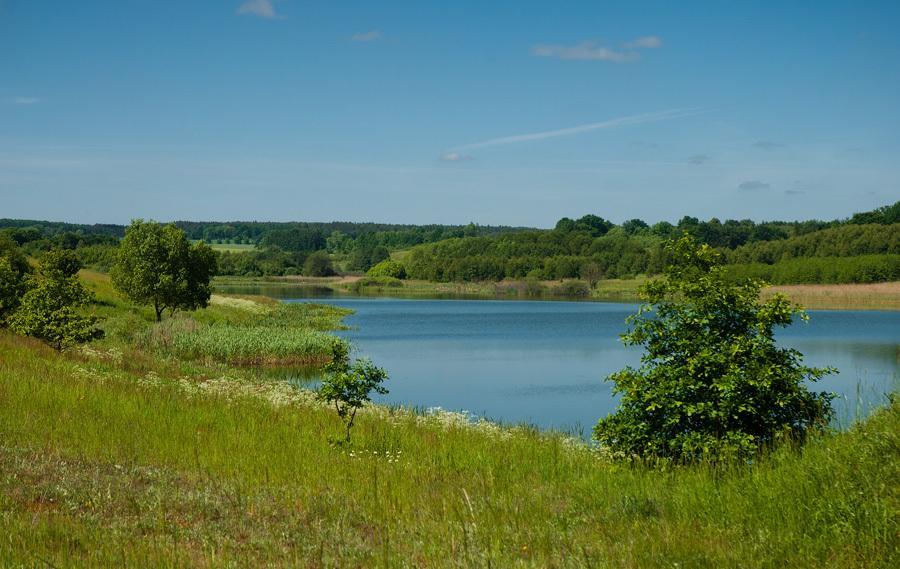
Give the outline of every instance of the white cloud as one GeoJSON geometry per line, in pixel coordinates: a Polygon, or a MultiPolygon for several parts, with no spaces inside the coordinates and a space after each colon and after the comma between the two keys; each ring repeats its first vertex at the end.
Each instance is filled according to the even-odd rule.
{"type": "Polygon", "coordinates": [[[254,15],[266,19],[275,19],[279,17],[275,10],[271,0],[247,0],[238,8],[237,13],[242,14],[254,15]]]}
{"type": "Polygon", "coordinates": [[[474,159],[470,156],[461,154],[460,152],[451,151],[442,154],[439,158],[441,161],[452,162],[465,161],[474,159]]]}
{"type": "Polygon", "coordinates": [[[376,41],[382,39],[383,35],[380,30],[372,30],[370,31],[357,33],[350,37],[352,40],[358,42],[369,42],[376,41]]]}
{"type": "Polygon", "coordinates": [[[598,46],[595,42],[587,41],[573,46],[553,45],[537,45],[532,48],[532,54],[541,57],[554,57],[566,60],[583,60],[625,62],[639,59],[639,53],[618,51],[606,47],[598,46]]]}
{"type": "Polygon", "coordinates": [[[636,38],[624,44],[625,47],[631,49],[637,49],[644,48],[649,49],[661,47],[662,41],[658,36],[644,36],[642,37],[636,38]]]}
{"type": "Polygon", "coordinates": [[[33,105],[38,103],[42,100],[36,97],[31,97],[19,96],[11,99],[10,102],[16,105],[33,105]]]}
{"type": "Polygon", "coordinates": [[[505,145],[566,136],[597,130],[607,129],[622,126],[647,123],[696,115],[705,112],[699,109],[676,109],[665,111],[620,117],[600,122],[584,124],[578,126],[554,130],[500,137],[456,147],[455,151],[505,145]]]}
{"type": "Polygon", "coordinates": [[[643,36],[624,43],[620,49],[613,48],[602,45],[595,41],[584,41],[578,44],[569,46],[554,44],[540,44],[532,47],[531,54],[539,57],[554,57],[566,60],[581,60],[621,62],[638,61],[640,57],[639,49],[659,48],[662,44],[662,40],[656,36],[643,36]]]}

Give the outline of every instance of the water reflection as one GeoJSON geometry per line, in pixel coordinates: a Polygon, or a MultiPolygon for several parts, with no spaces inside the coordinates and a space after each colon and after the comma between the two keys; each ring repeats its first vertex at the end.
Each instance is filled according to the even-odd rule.
{"type": "MultiPolygon", "coordinates": [[[[626,365],[638,365],[641,349],[623,346],[618,337],[625,329],[625,318],[636,310],[634,303],[580,303],[537,301],[455,301],[333,297],[327,302],[356,310],[346,321],[353,329],[340,333],[354,342],[360,356],[369,356],[390,372],[390,394],[379,399],[384,402],[467,411],[505,422],[529,422],[545,428],[588,430],[598,419],[616,407],[610,384],[601,380],[626,365]]],[[[809,323],[798,323],[778,334],[779,342],[803,351],[807,365],[837,367],[841,373],[825,378],[813,388],[838,393],[839,424],[845,425],[885,401],[885,395],[898,387],[900,312],[812,311],[809,323]]],[[[319,301],[305,298],[289,302],[319,301]]]]}

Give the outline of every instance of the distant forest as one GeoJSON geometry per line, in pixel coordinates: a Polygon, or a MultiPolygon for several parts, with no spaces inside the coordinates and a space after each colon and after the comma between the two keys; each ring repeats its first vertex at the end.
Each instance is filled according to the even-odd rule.
{"type": "MultiPolygon", "coordinates": [[[[190,238],[219,246],[219,274],[248,276],[293,275],[312,270],[321,271],[322,263],[306,263],[313,254],[328,259],[327,270],[362,274],[393,255],[408,278],[436,281],[496,281],[506,279],[538,279],[542,280],[622,278],[659,273],[666,264],[663,242],[685,232],[721,251],[736,277],[754,276],[774,282],[868,282],[900,280],[900,202],[857,214],[844,219],[798,221],[706,220],[685,216],[676,224],[663,221],[652,225],[635,218],[618,225],[593,214],[576,219],[562,218],[553,229],[475,225],[411,225],[343,222],[175,222],[190,238]]],[[[56,246],[76,250],[84,263],[105,271],[114,261],[117,244],[126,227],[108,224],[87,225],[45,221],[0,219],[0,230],[33,255],[56,246]]]]}

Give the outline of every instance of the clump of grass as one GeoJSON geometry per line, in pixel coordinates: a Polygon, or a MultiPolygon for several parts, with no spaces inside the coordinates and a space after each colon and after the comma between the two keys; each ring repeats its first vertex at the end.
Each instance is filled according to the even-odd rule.
{"type": "Polygon", "coordinates": [[[179,356],[190,358],[210,357],[217,361],[237,365],[259,365],[280,366],[303,365],[327,362],[330,357],[333,344],[339,340],[329,333],[313,329],[271,326],[236,326],[225,324],[214,324],[190,330],[182,328],[174,333],[171,346],[179,356]]]}
{"type": "Polygon", "coordinates": [[[176,318],[170,318],[147,329],[142,342],[146,347],[184,359],[210,359],[217,362],[240,366],[275,366],[280,367],[318,365],[329,362],[336,342],[342,342],[327,331],[343,327],[340,321],[351,310],[323,305],[302,303],[288,304],[262,304],[248,298],[227,298],[214,302],[212,309],[176,318]]]}

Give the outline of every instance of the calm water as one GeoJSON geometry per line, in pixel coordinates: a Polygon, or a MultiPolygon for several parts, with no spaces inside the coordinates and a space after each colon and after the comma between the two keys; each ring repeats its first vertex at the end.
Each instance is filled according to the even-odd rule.
{"type": "MultiPolygon", "coordinates": [[[[637,305],[616,303],[464,300],[421,300],[333,297],[324,302],[351,308],[357,312],[345,321],[354,329],[341,333],[356,344],[359,356],[368,356],[388,370],[390,394],[378,400],[412,406],[461,410],[507,422],[529,422],[539,426],[588,432],[599,417],[613,411],[615,404],[610,384],[601,380],[626,365],[638,365],[641,349],[624,347],[617,337],[625,330],[624,318],[635,311],[637,305]]],[[[841,372],[816,384],[816,389],[839,393],[840,422],[844,424],[884,401],[885,394],[896,388],[900,369],[898,354],[900,338],[900,312],[856,311],[811,311],[809,323],[799,322],[778,334],[780,343],[800,349],[809,365],[837,367],[841,372]]],[[[304,302],[308,299],[285,299],[289,302],[304,302]]]]}

